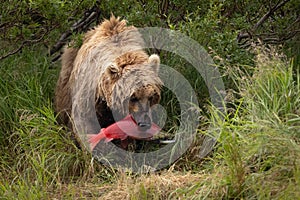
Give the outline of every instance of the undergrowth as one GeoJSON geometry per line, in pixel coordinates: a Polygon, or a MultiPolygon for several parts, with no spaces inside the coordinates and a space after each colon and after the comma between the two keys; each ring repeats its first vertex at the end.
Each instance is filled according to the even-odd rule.
{"type": "MultiPolygon", "coordinates": [[[[202,160],[196,159],[199,148],[193,147],[186,154],[167,169],[152,173],[139,175],[105,167],[94,161],[90,154],[76,147],[68,130],[57,123],[52,103],[53,91],[59,69],[49,61],[41,51],[32,52],[26,49],[20,54],[1,61],[0,107],[0,193],[1,199],[154,199],[300,199],[300,143],[300,75],[292,63],[272,49],[262,48],[257,51],[257,58],[255,64],[251,69],[251,75],[237,67],[230,67],[230,74],[235,80],[238,90],[224,105],[232,105],[224,108],[226,112],[220,113],[219,109],[206,105],[209,112],[204,115],[210,134],[218,136],[218,141],[215,149],[211,155],[202,160]]],[[[206,134],[208,129],[201,129],[198,134],[206,134]]]]}

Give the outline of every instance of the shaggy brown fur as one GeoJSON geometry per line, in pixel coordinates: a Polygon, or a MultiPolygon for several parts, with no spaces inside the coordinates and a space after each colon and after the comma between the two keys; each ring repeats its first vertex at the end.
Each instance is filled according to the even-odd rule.
{"type": "MultiPolygon", "coordinates": [[[[98,120],[102,128],[114,122],[110,111],[113,109],[124,115],[129,112],[136,116],[137,121],[143,118],[145,112],[149,112],[151,106],[159,102],[160,96],[160,86],[162,83],[158,76],[158,73],[160,61],[158,55],[153,55],[149,56],[144,50],[142,50],[144,42],[141,36],[135,27],[126,25],[126,21],[112,16],[110,20],[106,20],[94,29],[86,33],[84,38],[83,45],[78,49],[72,47],[66,46],[62,57],[62,67],[57,84],[55,95],[55,104],[56,110],[60,115],[60,120],[71,128],[70,120],[72,107],[72,98],[78,91],[75,84],[77,79],[87,70],[97,74],[97,81],[95,97],[95,104],[98,120]]],[[[88,79],[92,77],[84,77],[88,79]]]]}

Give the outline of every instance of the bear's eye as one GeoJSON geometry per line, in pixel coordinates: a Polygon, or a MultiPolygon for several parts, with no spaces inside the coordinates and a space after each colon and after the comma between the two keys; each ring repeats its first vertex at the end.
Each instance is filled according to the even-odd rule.
{"type": "Polygon", "coordinates": [[[131,97],[130,100],[133,104],[134,103],[138,102],[138,98],[136,97],[131,97]]]}
{"type": "Polygon", "coordinates": [[[150,106],[152,106],[157,103],[158,103],[158,101],[159,97],[157,95],[153,95],[149,97],[148,100],[150,102],[150,106]]]}
{"type": "Polygon", "coordinates": [[[149,102],[152,103],[154,98],[153,96],[150,96],[148,99],[149,102]]]}

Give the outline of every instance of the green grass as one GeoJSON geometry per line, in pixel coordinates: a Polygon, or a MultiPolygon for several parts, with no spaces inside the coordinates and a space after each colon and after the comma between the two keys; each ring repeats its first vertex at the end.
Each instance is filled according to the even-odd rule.
{"type": "MultiPolygon", "coordinates": [[[[24,49],[22,53],[11,57],[0,62],[0,133],[0,195],[1,199],[138,199],[300,199],[300,191],[300,75],[293,63],[288,61],[273,50],[259,49],[256,65],[246,67],[252,72],[251,76],[235,67],[230,67],[231,77],[234,77],[236,88],[240,89],[234,92],[239,98],[233,97],[225,104],[233,106],[222,114],[215,108],[207,104],[205,113],[201,113],[201,119],[207,124],[199,130],[199,138],[185,155],[168,168],[156,173],[138,175],[104,167],[92,159],[91,155],[77,148],[72,141],[70,132],[56,122],[56,115],[53,110],[53,92],[59,69],[58,64],[52,64],[41,51],[24,49]],[[213,135],[220,135],[216,148],[211,155],[203,160],[197,159],[201,134],[207,134],[207,126],[210,125],[209,133],[213,135]]],[[[169,114],[174,112],[171,104],[177,100],[171,99],[165,103],[170,102],[169,114]]],[[[173,95],[165,94],[166,98],[173,95]]]]}
{"type": "Polygon", "coordinates": [[[90,166],[90,155],[87,155],[76,147],[70,138],[70,134],[64,128],[57,124],[55,114],[52,106],[53,90],[57,75],[57,70],[53,70],[49,62],[43,54],[36,52],[24,51],[21,56],[12,57],[2,62],[0,71],[1,77],[0,95],[1,107],[0,115],[1,133],[0,141],[1,145],[1,158],[0,162],[1,178],[1,189],[0,196],[5,196],[11,192],[17,194],[16,199],[26,199],[27,192],[22,196],[22,190],[27,191],[32,191],[32,196],[28,196],[29,199],[38,199],[41,192],[42,197],[47,189],[62,181],[72,180],[75,176],[83,176],[87,174],[90,166]],[[17,191],[21,191],[19,197],[17,191]]]}

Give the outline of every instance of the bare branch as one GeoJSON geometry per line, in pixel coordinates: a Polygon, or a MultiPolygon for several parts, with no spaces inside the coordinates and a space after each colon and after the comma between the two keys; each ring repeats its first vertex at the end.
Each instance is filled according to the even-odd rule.
{"type": "Polygon", "coordinates": [[[259,26],[261,26],[274,12],[283,6],[288,2],[291,0],[285,0],[281,2],[279,2],[266,13],[252,28],[252,32],[255,32],[259,26]]]}
{"type": "MultiPolygon", "coordinates": [[[[270,7],[269,11],[260,18],[257,23],[253,25],[253,27],[248,30],[240,32],[237,37],[237,41],[240,45],[241,47],[246,45],[247,46],[245,43],[250,41],[246,39],[252,39],[253,37],[258,38],[259,38],[263,41],[270,43],[280,43],[293,37],[298,32],[292,32],[292,34],[288,33],[288,36],[287,35],[284,37],[280,37],[278,33],[267,33],[255,34],[255,33],[260,26],[270,17],[279,9],[291,0],[284,0],[282,1],[278,1],[275,6],[270,6],[270,7]],[[245,38],[246,40],[247,41],[243,42],[242,42],[245,38]]],[[[299,21],[299,17],[292,23],[293,25],[299,21]]],[[[287,33],[288,29],[292,26],[289,26],[286,30],[287,33]]]]}
{"type": "MultiPolygon", "coordinates": [[[[83,31],[85,31],[90,25],[91,24],[96,21],[99,15],[99,7],[100,1],[97,1],[95,5],[91,8],[85,12],[84,16],[73,24],[68,31],[67,31],[61,35],[58,41],[51,49],[49,54],[52,55],[54,54],[62,48],[67,42],[72,33],[77,33],[83,31]]],[[[55,60],[57,60],[57,56],[56,55],[55,60]]]]}
{"type": "Polygon", "coordinates": [[[24,41],[19,47],[12,51],[0,57],[0,60],[4,59],[19,52],[19,50],[20,52],[23,47],[24,47],[25,43],[24,41]]]}
{"type": "Polygon", "coordinates": [[[4,59],[21,51],[26,45],[40,42],[48,32],[46,30],[45,32],[39,39],[31,40],[27,40],[23,41],[21,45],[17,48],[12,51],[11,51],[4,55],[0,57],[0,60],[4,59]]]}
{"type": "Polygon", "coordinates": [[[296,20],[289,25],[286,29],[287,30],[292,29],[296,23],[300,22],[300,16],[298,16],[296,20]]]}

